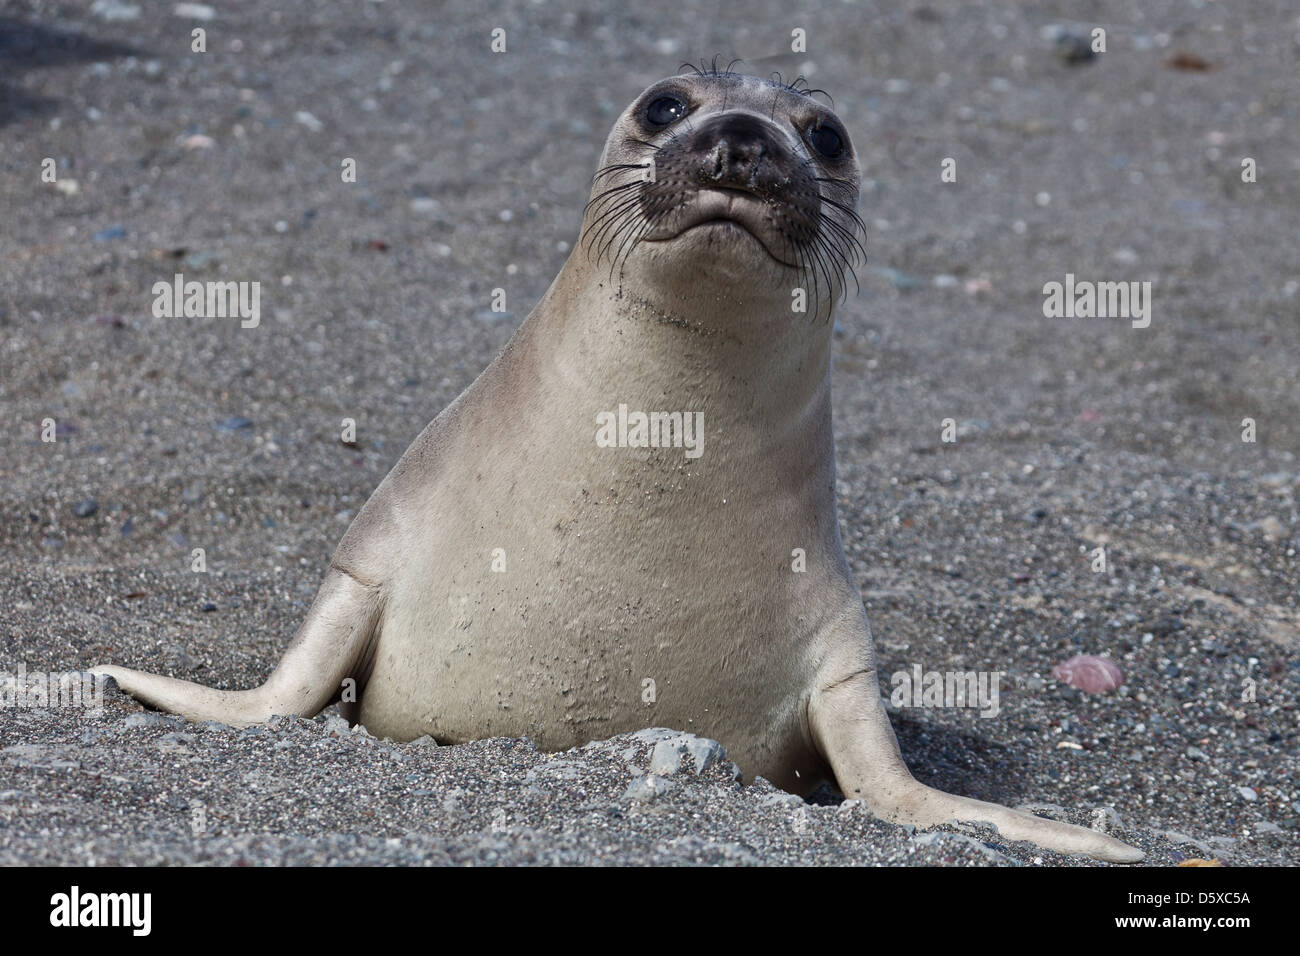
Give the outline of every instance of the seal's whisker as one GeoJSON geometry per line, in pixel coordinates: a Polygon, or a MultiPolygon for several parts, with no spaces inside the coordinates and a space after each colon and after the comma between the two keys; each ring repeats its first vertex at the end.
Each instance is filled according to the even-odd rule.
{"type": "MultiPolygon", "coordinates": [[[[629,200],[641,198],[641,188],[646,184],[642,182],[627,182],[604,191],[597,199],[603,199],[603,203],[592,211],[598,213],[597,219],[607,213],[609,209],[614,208],[629,200]]],[[[597,200],[593,199],[587,206],[591,207],[597,200]]],[[[586,208],[583,213],[586,215],[586,208]]]]}
{"type": "MultiPolygon", "coordinates": [[[[833,305],[834,279],[831,266],[827,259],[828,252],[826,248],[823,234],[819,233],[811,242],[809,246],[820,273],[825,282],[828,303],[833,305]]],[[[815,314],[820,315],[821,297],[821,283],[819,282],[815,314]]]]}
{"type": "Polygon", "coordinates": [[[643,169],[649,168],[649,164],[620,163],[622,164],[611,164],[602,168],[596,172],[592,179],[593,184],[603,176],[608,175],[620,170],[643,169]]]}
{"type": "Polygon", "coordinates": [[[597,245],[608,230],[615,227],[618,222],[636,206],[635,202],[628,200],[621,205],[610,209],[594,222],[588,233],[584,236],[584,240],[597,245]]]}
{"type": "Polygon", "coordinates": [[[823,234],[818,237],[826,256],[834,262],[835,273],[840,279],[840,291],[836,301],[841,301],[846,294],[847,283],[843,281],[847,265],[842,250],[827,235],[823,234]]]}
{"type": "Polygon", "coordinates": [[[594,237],[588,249],[590,255],[591,248],[596,248],[595,261],[601,261],[609,248],[627,228],[634,225],[640,218],[638,211],[634,209],[628,209],[621,212],[603,227],[600,235],[594,237]]]}
{"type": "MultiPolygon", "coordinates": [[[[600,202],[611,196],[640,186],[641,182],[633,182],[610,188],[593,197],[584,207],[583,211],[584,215],[600,202]]],[[[609,202],[615,201],[611,199],[609,202]]]]}
{"type": "Polygon", "coordinates": [[[627,229],[635,229],[637,221],[645,221],[639,209],[635,208],[630,208],[622,212],[613,222],[617,224],[599,250],[596,257],[598,262],[604,257],[607,250],[623,235],[627,229]]]}
{"type": "Polygon", "coordinates": [[[611,276],[614,269],[619,267],[620,257],[625,264],[633,250],[654,223],[647,221],[639,229],[630,231],[628,239],[625,239],[623,244],[613,258],[611,266],[611,276]],[[626,254],[622,251],[626,246],[626,254]]]}
{"type": "Polygon", "coordinates": [[[821,221],[835,231],[839,241],[844,247],[843,254],[846,264],[854,264],[867,261],[867,252],[857,237],[857,229],[851,229],[839,222],[833,216],[824,216],[821,221]]]}
{"type": "Polygon", "coordinates": [[[837,222],[832,217],[826,217],[827,221],[833,222],[845,233],[855,249],[854,261],[867,261],[867,254],[865,248],[857,238],[858,234],[866,235],[866,227],[858,214],[851,207],[822,195],[822,201],[843,214],[849,221],[853,228],[837,222]]]}
{"type": "Polygon", "coordinates": [[[632,192],[627,195],[619,195],[609,198],[606,202],[593,217],[589,228],[594,228],[602,221],[630,203],[634,204],[642,200],[640,191],[632,192]]]}

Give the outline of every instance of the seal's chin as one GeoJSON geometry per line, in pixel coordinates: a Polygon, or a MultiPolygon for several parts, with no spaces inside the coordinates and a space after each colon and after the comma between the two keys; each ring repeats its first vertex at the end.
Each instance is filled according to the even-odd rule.
{"type": "Polygon", "coordinates": [[[749,192],[737,189],[706,187],[698,190],[695,195],[670,212],[661,216],[643,240],[650,243],[669,243],[693,246],[703,242],[714,256],[723,248],[732,248],[742,256],[752,255],[756,247],[770,260],[785,268],[798,269],[797,263],[792,260],[794,250],[781,225],[784,212],[779,204],[766,202],[749,192]]]}

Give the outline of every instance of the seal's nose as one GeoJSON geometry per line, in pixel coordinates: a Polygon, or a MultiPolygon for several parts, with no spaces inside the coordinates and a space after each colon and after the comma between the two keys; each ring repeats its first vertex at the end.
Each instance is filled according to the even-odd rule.
{"type": "Polygon", "coordinates": [[[769,123],[759,117],[743,113],[725,113],[707,119],[696,127],[692,139],[692,148],[700,158],[699,172],[701,185],[740,189],[762,196],[784,180],[777,168],[790,152],[777,138],[769,123]]]}

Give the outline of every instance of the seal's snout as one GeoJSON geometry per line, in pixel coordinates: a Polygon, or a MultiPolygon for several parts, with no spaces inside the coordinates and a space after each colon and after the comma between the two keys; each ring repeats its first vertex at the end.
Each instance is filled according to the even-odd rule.
{"type": "Polygon", "coordinates": [[[655,177],[644,185],[641,195],[642,216],[649,225],[641,236],[647,242],[668,241],[703,226],[713,243],[707,247],[713,256],[730,249],[743,256],[753,252],[743,237],[744,232],[758,242],[772,260],[795,270],[814,260],[810,244],[817,240],[821,201],[813,175],[797,153],[797,143],[777,124],[762,115],[738,108],[698,117],[690,129],[664,143],[654,156],[655,177]]]}
{"type": "Polygon", "coordinates": [[[691,140],[691,148],[700,158],[700,185],[715,188],[739,189],[765,196],[787,181],[792,154],[769,123],[759,117],[743,113],[727,113],[713,117],[698,125],[691,140]]]}

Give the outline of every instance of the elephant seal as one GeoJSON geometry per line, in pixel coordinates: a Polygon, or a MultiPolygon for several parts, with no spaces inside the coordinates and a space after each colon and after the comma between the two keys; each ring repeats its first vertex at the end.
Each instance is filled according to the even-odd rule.
{"type": "Polygon", "coordinates": [[[1103,834],[933,789],[914,779],[903,760],[879,693],[869,622],[841,545],[835,499],[830,379],[831,313],[858,251],[858,165],[848,134],[833,111],[798,87],[711,68],[652,84],[619,118],[606,142],[576,247],[549,289],[495,361],[418,436],[356,517],[341,542],[305,621],[264,685],[231,692],[111,666],[95,667],[146,704],[190,718],[247,727],[279,714],[310,716],[342,698],[347,716],[377,736],[453,743],[493,736],[530,736],[542,749],[559,750],[656,724],[718,739],[746,772],[803,793],[826,777],[887,820],[926,826],[955,820],[992,821],[1006,838],[1113,861],[1137,861],[1143,854],[1103,834]]]}

